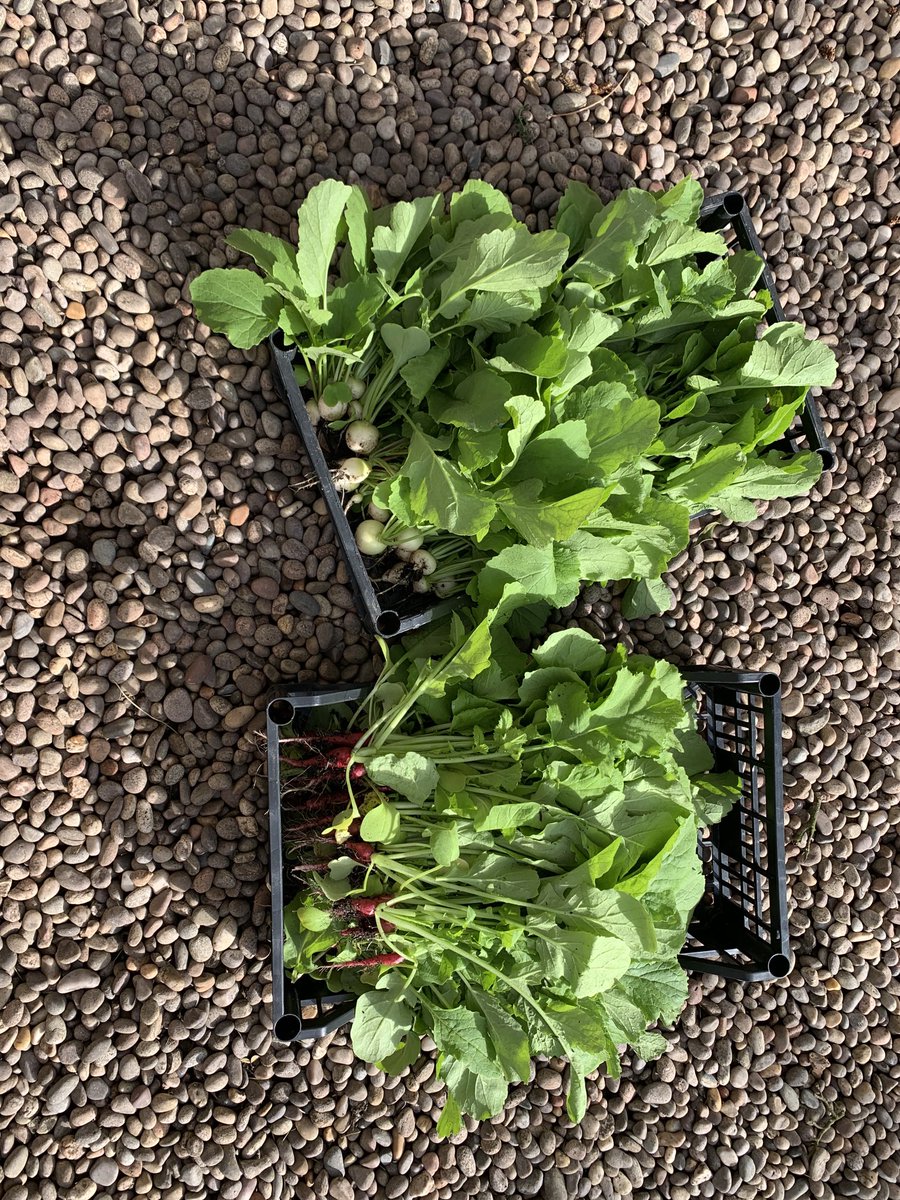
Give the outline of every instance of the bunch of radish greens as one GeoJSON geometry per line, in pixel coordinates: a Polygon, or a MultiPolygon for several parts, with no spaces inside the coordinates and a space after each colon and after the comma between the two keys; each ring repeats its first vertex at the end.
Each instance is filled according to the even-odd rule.
{"type": "Polygon", "coordinates": [[[351,1038],[356,1054],[394,1073],[416,1060],[425,1033],[438,1045],[438,1072],[449,1093],[437,1130],[444,1135],[460,1130],[462,1113],[485,1119],[502,1110],[510,1083],[528,1080],[531,1056],[563,1056],[570,1062],[568,1113],[579,1122],[587,1106],[584,1077],[601,1066],[615,1075],[622,1044],[649,1060],[667,1045],[648,1025],[675,1020],[686,998],[686,976],[678,962],[689,918],[705,887],[696,848],[699,829],[721,818],[737,790],[734,777],[710,775],[711,755],[696,731],[678,670],[665,663],[605,650],[585,632],[570,629],[551,635],[528,656],[518,651],[503,629],[483,624],[466,637],[457,620],[404,644],[361,707],[326,729],[284,730],[280,746],[285,833],[302,886],[285,914],[287,972],[326,978],[334,990],[359,993],[351,1038]]]}
{"type": "Polygon", "coordinates": [[[298,210],[298,247],[261,232],[237,229],[226,241],[254,259],[262,273],[226,267],[207,271],[194,280],[190,291],[200,320],[248,348],[278,329],[297,350],[299,382],[309,390],[308,413],[334,463],[334,481],[357,516],[357,542],[377,570],[394,563],[394,579],[443,594],[466,590],[482,611],[498,616],[535,601],[560,608],[574,600],[582,581],[641,580],[644,608],[669,606],[660,574],[687,542],[689,516],[711,508],[743,521],[757,515],[752,500],[806,493],[820,475],[820,459],[812,453],[788,455],[771,448],[787,431],[811,387],[833,383],[836,363],[830,350],[790,322],[761,329],[771,298],[759,284],[762,260],[745,250],[730,254],[722,235],[697,229],[702,188],[687,178],[668,192],[624,191],[606,205],[586,186],[573,182],[560,202],[550,230],[534,233],[515,219],[508,198],[484,182],[471,181],[448,202],[440,194],[371,210],[363,190],[329,179],[313,188],[298,210]]]}

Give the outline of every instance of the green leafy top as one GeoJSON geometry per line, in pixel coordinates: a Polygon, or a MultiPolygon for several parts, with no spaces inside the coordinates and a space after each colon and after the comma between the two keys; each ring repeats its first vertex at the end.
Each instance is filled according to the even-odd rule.
{"type": "Polygon", "coordinates": [[[785,455],[772,448],[789,429],[810,388],[834,382],[834,354],[795,324],[783,322],[759,332],[771,301],[758,286],[762,262],[746,250],[730,254],[723,236],[697,229],[703,190],[688,177],[667,193],[625,190],[606,205],[585,186],[572,183],[559,204],[551,230],[534,233],[516,219],[506,197],[481,181],[469,181],[446,208],[438,195],[371,211],[363,191],[328,179],[311,190],[298,212],[298,248],[262,232],[235,230],[228,243],[255,260],[264,277],[242,269],[218,269],[201,274],[190,287],[199,318],[244,348],[279,328],[297,348],[313,395],[352,372],[368,383],[364,414],[382,425],[382,441],[394,449],[371,479],[376,501],[407,525],[473,540],[470,595],[484,612],[501,604],[506,611],[536,601],[562,607],[574,599],[581,580],[633,579],[654,582],[687,541],[688,517],[710,507],[742,521],[755,515],[754,500],[805,493],[822,469],[817,454],[785,455]]]}
{"type": "MultiPolygon", "coordinates": [[[[605,649],[587,634],[572,628],[550,635],[526,656],[499,627],[467,626],[457,619],[410,639],[389,658],[385,671],[357,717],[367,730],[352,756],[381,791],[358,801],[365,816],[359,833],[377,844],[366,874],[347,872],[340,857],[310,891],[300,892],[291,909],[286,959],[289,971],[324,973],[331,985],[361,993],[351,1035],[356,1054],[396,1071],[416,1058],[420,1034],[434,1038],[449,1096],[438,1130],[456,1132],[463,1112],[483,1119],[501,1110],[509,1083],[527,1079],[531,1055],[561,1055],[571,1062],[568,1104],[573,1121],[585,1110],[584,1076],[601,1066],[614,1075],[619,1069],[619,1046],[628,1042],[647,1058],[666,1045],[647,1025],[676,1019],[687,991],[677,956],[704,884],[696,848],[700,827],[725,812],[736,788],[730,776],[710,776],[711,754],[695,731],[679,673],[669,664],[605,649]],[[391,954],[390,961],[340,970],[341,963],[358,962],[359,951],[342,932],[356,895],[380,897],[375,917],[357,933],[391,954]]],[[[348,828],[356,808],[335,823],[338,830],[348,828]]]]}

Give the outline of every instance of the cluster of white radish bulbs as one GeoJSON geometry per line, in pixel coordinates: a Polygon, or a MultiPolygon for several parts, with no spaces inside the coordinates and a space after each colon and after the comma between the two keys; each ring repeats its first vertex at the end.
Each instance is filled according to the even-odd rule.
{"type": "Polygon", "coordinates": [[[329,385],[318,400],[311,399],[306,402],[307,413],[314,428],[322,420],[329,422],[343,420],[347,415],[351,418],[344,431],[344,441],[353,455],[341,461],[333,476],[334,487],[341,493],[352,493],[364,482],[372,469],[362,456],[368,456],[374,452],[379,442],[379,433],[376,427],[362,416],[361,398],[365,391],[365,384],[360,380],[351,377],[343,383],[329,385]]]}
{"type": "MultiPolygon", "coordinates": [[[[344,442],[353,455],[342,460],[331,476],[336,490],[349,497],[365,482],[372,470],[365,457],[373,453],[379,444],[379,430],[369,421],[364,419],[361,399],[365,392],[365,384],[360,379],[350,378],[343,384],[329,385],[318,400],[307,400],[306,407],[311,423],[315,426],[321,421],[331,422],[351,418],[343,431],[344,442]]],[[[424,535],[416,529],[397,525],[389,511],[371,502],[368,506],[368,517],[357,526],[355,536],[359,551],[368,556],[378,556],[390,550],[400,561],[393,570],[399,583],[407,565],[415,571],[414,590],[423,591],[430,590],[425,578],[437,569],[437,559],[423,547],[424,535]]],[[[359,502],[362,497],[354,496],[353,500],[359,502]]]]}

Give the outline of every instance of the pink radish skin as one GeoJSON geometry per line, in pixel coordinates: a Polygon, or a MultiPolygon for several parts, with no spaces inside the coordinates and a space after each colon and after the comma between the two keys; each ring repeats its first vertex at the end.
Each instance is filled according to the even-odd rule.
{"type": "Polygon", "coordinates": [[[320,964],[318,969],[343,969],[347,968],[364,969],[379,966],[392,966],[399,965],[406,961],[403,955],[395,952],[387,952],[378,955],[341,962],[320,964]]]}

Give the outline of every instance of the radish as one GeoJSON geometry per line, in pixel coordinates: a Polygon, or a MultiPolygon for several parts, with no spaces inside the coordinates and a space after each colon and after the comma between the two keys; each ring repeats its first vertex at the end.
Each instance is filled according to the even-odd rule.
{"type": "Polygon", "coordinates": [[[358,400],[352,400],[348,407],[348,416],[351,421],[362,419],[363,414],[363,406],[358,400]]]}
{"type": "Polygon", "coordinates": [[[405,563],[401,562],[393,565],[385,572],[383,578],[386,583],[393,584],[401,583],[406,579],[407,573],[407,567],[405,563]]]}
{"type": "Polygon", "coordinates": [[[280,745],[293,744],[298,744],[310,747],[319,747],[326,746],[330,748],[339,747],[343,748],[355,746],[363,736],[363,731],[352,731],[354,732],[314,733],[280,739],[280,745]]]}
{"type": "Polygon", "coordinates": [[[382,536],[384,527],[376,520],[370,519],[361,522],[357,527],[355,535],[356,542],[361,553],[372,556],[383,554],[388,547],[382,536]]]}
{"type": "Polygon", "coordinates": [[[336,489],[341,492],[353,492],[363,483],[370,473],[371,468],[362,458],[352,457],[343,460],[340,464],[339,469],[333,474],[333,482],[336,489]]]}
{"type": "Polygon", "coordinates": [[[456,581],[449,579],[440,580],[432,586],[435,594],[441,597],[445,597],[451,594],[454,590],[456,581]]]}
{"type": "Polygon", "coordinates": [[[377,908],[382,904],[394,898],[393,894],[385,893],[380,895],[368,897],[349,897],[347,902],[357,915],[364,917],[373,917],[377,908]]]}
{"type": "Polygon", "coordinates": [[[421,594],[429,592],[431,589],[431,585],[427,578],[427,577],[421,575],[415,578],[411,586],[413,592],[421,594]]]}
{"type": "Polygon", "coordinates": [[[410,565],[424,576],[432,574],[437,568],[437,561],[431,553],[423,549],[417,549],[412,554],[410,558],[410,565]]]}
{"type": "Polygon", "coordinates": [[[367,842],[359,841],[348,841],[343,843],[342,847],[345,851],[349,851],[358,862],[365,863],[369,863],[375,850],[375,846],[367,842]]]}
{"type": "Polygon", "coordinates": [[[314,427],[317,426],[320,420],[320,413],[318,403],[314,400],[308,400],[305,405],[306,411],[311,423],[314,427]]]}
{"type": "Polygon", "coordinates": [[[342,969],[346,968],[363,969],[378,966],[396,966],[406,961],[403,955],[395,952],[388,952],[377,955],[340,962],[318,964],[318,969],[342,969]]]}
{"type": "Polygon", "coordinates": [[[346,380],[346,384],[353,400],[357,401],[361,400],[366,390],[366,385],[364,381],[355,377],[351,377],[346,380]]]}
{"type": "Polygon", "coordinates": [[[424,535],[420,533],[417,529],[410,527],[403,527],[395,536],[392,540],[392,543],[398,551],[411,552],[418,550],[422,545],[424,541],[424,535]]]}
{"type": "Polygon", "coordinates": [[[345,440],[349,449],[356,454],[369,455],[373,453],[379,443],[379,433],[376,427],[366,420],[353,420],[345,432],[345,440]]]}
{"type": "Polygon", "coordinates": [[[326,386],[321,395],[318,402],[319,411],[321,418],[330,421],[342,418],[345,414],[351,397],[349,387],[343,383],[333,383],[326,386]]]}
{"type": "Polygon", "coordinates": [[[374,520],[383,524],[389,520],[391,514],[390,510],[382,508],[373,501],[368,504],[368,516],[374,520]]]}

